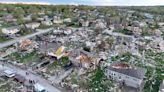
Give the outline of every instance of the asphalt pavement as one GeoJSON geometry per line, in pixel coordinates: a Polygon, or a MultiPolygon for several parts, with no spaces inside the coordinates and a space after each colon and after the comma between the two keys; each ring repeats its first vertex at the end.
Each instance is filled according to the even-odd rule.
{"type": "Polygon", "coordinates": [[[1,43],[0,44],[0,49],[11,45],[17,42],[20,42],[22,40],[31,38],[37,35],[43,34],[53,30],[53,28],[48,28],[50,29],[38,29],[36,33],[25,35],[27,36],[18,37],[12,40],[1,43]]]}
{"type": "Polygon", "coordinates": [[[31,79],[29,80],[36,80],[34,81],[40,84],[45,87],[45,89],[49,92],[63,92],[61,90],[56,87],[52,86],[51,83],[48,83],[50,82],[41,77],[32,73],[27,70],[22,69],[10,64],[6,63],[0,62],[0,71],[2,71],[7,69],[21,75],[22,76],[24,76],[27,80],[31,79]],[[28,74],[30,75],[26,75],[26,72],[30,73],[28,74]],[[2,65],[3,64],[5,65],[2,65]]]}

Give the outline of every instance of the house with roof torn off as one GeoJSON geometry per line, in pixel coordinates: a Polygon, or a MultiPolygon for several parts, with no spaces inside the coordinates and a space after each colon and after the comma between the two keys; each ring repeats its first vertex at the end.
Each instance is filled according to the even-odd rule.
{"type": "Polygon", "coordinates": [[[123,84],[124,85],[136,88],[140,88],[143,82],[143,79],[146,72],[146,70],[142,68],[136,67],[133,66],[126,63],[118,62],[113,64],[112,64],[105,69],[105,75],[109,78],[111,78],[116,81],[123,84]]]}

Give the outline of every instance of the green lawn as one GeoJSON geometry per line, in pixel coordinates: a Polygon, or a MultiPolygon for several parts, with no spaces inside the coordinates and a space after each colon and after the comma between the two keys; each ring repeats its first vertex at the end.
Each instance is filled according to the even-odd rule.
{"type": "Polygon", "coordinates": [[[0,16],[5,16],[3,15],[7,14],[7,11],[5,11],[1,10],[0,12],[0,16]]]}
{"type": "Polygon", "coordinates": [[[123,33],[124,34],[129,35],[133,35],[133,32],[127,29],[119,29],[121,30],[117,29],[119,30],[113,30],[113,32],[123,33]]]}
{"type": "Polygon", "coordinates": [[[164,53],[155,53],[149,50],[150,51],[146,51],[146,58],[151,59],[153,59],[154,60],[156,64],[156,68],[154,69],[150,67],[147,67],[146,65],[147,70],[147,74],[146,75],[147,79],[150,79],[151,77],[151,80],[148,80],[145,85],[143,91],[144,92],[158,92],[160,84],[164,78],[164,76],[161,75],[164,73],[164,58],[163,60],[164,53]],[[153,71],[155,71],[154,73],[153,75],[153,71]],[[154,84],[151,83],[154,82],[154,84]]]}
{"type": "Polygon", "coordinates": [[[17,52],[11,55],[12,59],[16,60],[20,60],[20,62],[26,64],[33,61],[38,61],[39,59],[39,55],[35,52],[37,51],[34,51],[30,53],[23,56],[21,56],[21,54],[17,52]]]}
{"type": "Polygon", "coordinates": [[[11,92],[12,85],[11,87],[10,83],[6,83],[6,84],[0,86],[0,92],[11,92]]]}
{"type": "Polygon", "coordinates": [[[20,34],[22,36],[29,35],[27,34],[32,34],[34,32],[30,29],[21,29],[21,31],[20,31],[16,34],[20,34]]]}
{"type": "Polygon", "coordinates": [[[31,53],[26,55],[20,59],[22,61],[20,62],[27,63],[31,61],[37,61],[39,59],[39,55],[35,52],[33,52],[31,53]]]}
{"type": "Polygon", "coordinates": [[[10,80],[6,81],[2,81],[2,84],[0,80],[0,92],[11,92],[13,89],[14,92],[18,89],[17,88],[21,86],[22,85],[14,81],[10,80]]]}
{"type": "Polygon", "coordinates": [[[10,40],[11,39],[1,36],[0,37],[0,43],[10,40]]]}
{"type": "Polygon", "coordinates": [[[62,58],[53,62],[53,63],[48,66],[49,70],[56,69],[57,67],[61,67],[68,63],[69,61],[68,57],[62,57],[62,58]]]}
{"type": "Polygon", "coordinates": [[[76,84],[80,86],[80,88],[88,90],[86,91],[89,92],[109,92],[109,90],[112,86],[113,88],[113,84],[111,80],[107,79],[104,73],[104,70],[99,67],[95,70],[86,71],[88,72],[83,75],[78,76],[80,75],[78,75],[79,70],[74,70],[74,72],[69,75],[68,80],[65,80],[71,82],[71,84],[76,84]],[[96,89],[97,87],[97,91],[96,89]]]}
{"type": "Polygon", "coordinates": [[[147,68],[147,72],[146,76],[149,77],[147,79],[151,78],[152,76],[153,78],[147,81],[146,82],[144,87],[143,92],[158,92],[160,84],[164,78],[164,76],[160,75],[164,72],[164,70],[163,70],[156,68],[156,72],[154,74],[152,73],[153,69],[151,68],[147,68]],[[154,81],[154,85],[153,83],[154,81]]]}
{"type": "Polygon", "coordinates": [[[81,27],[80,26],[73,24],[74,25],[69,25],[69,27],[77,28],[81,27]]]}
{"type": "Polygon", "coordinates": [[[118,61],[129,62],[130,61],[132,54],[128,52],[126,53],[124,53],[124,54],[111,57],[111,60],[113,61],[117,61],[120,60],[118,61]]]}
{"type": "Polygon", "coordinates": [[[97,69],[91,72],[92,76],[88,79],[90,79],[89,84],[89,89],[90,87],[89,92],[108,92],[111,87],[113,87],[113,85],[112,81],[111,81],[108,79],[106,77],[104,73],[104,70],[99,67],[97,69]]]}

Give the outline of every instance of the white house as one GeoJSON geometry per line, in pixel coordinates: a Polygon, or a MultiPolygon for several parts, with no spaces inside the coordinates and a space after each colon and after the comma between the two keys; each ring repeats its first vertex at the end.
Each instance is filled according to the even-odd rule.
{"type": "Polygon", "coordinates": [[[55,16],[53,18],[53,23],[56,24],[60,24],[64,22],[59,18],[61,17],[55,16]]]}
{"type": "Polygon", "coordinates": [[[68,35],[72,33],[72,30],[69,28],[68,28],[64,30],[64,34],[68,35]]]}
{"type": "Polygon", "coordinates": [[[39,27],[40,25],[40,23],[34,22],[32,23],[30,23],[25,25],[27,28],[34,29],[39,27]]]}
{"type": "Polygon", "coordinates": [[[64,22],[68,22],[68,23],[72,22],[71,19],[72,18],[66,18],[62,21],[64,22]]]}
{"type": "Polygon", "coordinates": [[[22,19],[25,21],[31,21],[32,20],[31,15],[29,15],[25,17],[22,19]]]}
{"type": "Polygon", "coordinates": [[[60,34],[64,33],[64,30],[56,29],[52,31],[54,32],[52,33],[56,34],[60,34]]]}
{"type": "Polygon", "coordinates": [[[43,21],[45,19],[41,17],[39,17],[35,20],[39,21],[43,21]]]}
{"type": "Polygon", "coordinates": [[[79,21],[83,27],[88,27],[89,25],[89,21],[87,19],[86,21],[82,19],[79,20],[79,21]]]}
{"type": "Polygon", "coordinates": [[[84,27],[88,27],[89,25],[89,21],[84,21],[86,22],[83,22],[82,26],[84,27]]]}
{"type": "Polygon", "coordinates": [[[143,79],[146,72],[146,70],[142,68],[134,67],[126,63],[116,62],[118,63],[112,64],[105,69],[105,75],[109,78],[111,78],[116,81],[128,86],[136,88],[140,88],[143,82],[143,79]]]}
{"type": "Polygon", "coordinates": [[[2,28],[2,33],[9,35],[15,34],[19,32],[21,30],[17,27],[11,27],[7,28],[2,28]]]}
{"type": "Polygon", "coordinates": [[[139,25],[139,27],[147,27],[147,23],[145,22],[140,22],[139,25]]]}
{"type": "Polygon", "coordinates": [[[104,22],[100,21],[98,21],[95,26],[95,28],[99,28],[104,29],[106,28],[106,24],[104,22]]]}
{"type": "Polygon", "coordinates": [[[164,22],[158,22],[159,27],[160,26],[164,26],[164,22]]]}
{"type": "Polygon", "coordinates": [[[54,23],[51,22],[51,20],[46,20],[41,22],[43,25],[50,26],[54,23]]]}

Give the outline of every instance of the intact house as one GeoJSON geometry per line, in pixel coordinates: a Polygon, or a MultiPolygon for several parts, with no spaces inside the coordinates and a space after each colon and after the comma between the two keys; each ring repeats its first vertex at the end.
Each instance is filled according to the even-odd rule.
{"type": "Polygon", "coordinates": [[[62,24],[63,22],[62,18],[61,20],[60,17],[56,16],[54,16],[53,19],[53,23],[56,24],[62,24]]]}
{"type": "Polygon", "coordinates": [[[32,20],[31,15],[28,15],[22,19],[25,21],[31,21],[32,20]]]}
{"type": "Polygon", "coordinates": [[[72,22],[71,18],[66,18],[62,21],[65,23],[71,23],[72,22]]]}
{"type": "Polygon", "coordinates": [[[79,20],[79,25],[83,27],[88,27],[90,22],[88,20],[80,19],[79,20]]]}
{"type": "Polygon", "coordinates": [[[7,22],[16,22],[17,20],[17,18],[16,20],[12,14],[5,14],[4,16],[4,20],[7,22]]]}
{"type": "Polygon", "coordinates": [[[3,31],[1,32],[7,35],[12,35],[18,33],[20,31],[19,27],[15,26],[17,27],[13,26],[15,27],[2,28],[1,30],[3,31]]]}
{"type": "Polygon", "coordinates": [[[49,20],[45,20],[41,22],[43,25],[49,26],[53,25],[53,24],[50,19],[49,20]]]}
{"type": "Polygon", "coordinates": [[[139,88],[141,87],[143,83],[143,79],[146,72],[146,70],[142,68],[135,67],[126,63],[116,62],[118,63],[112,64],[105,69],[105,75],[109,78],[111,78],[116,81],[121,83],[122,84],[130,87],[139,88]]]}
{"type": "Polygon", "coordinates": [[[38,28],[40,25],[40,23],[34,22],[33,23],[29,23],[25,25],[27,28],[34,29],[38,28]]]}

